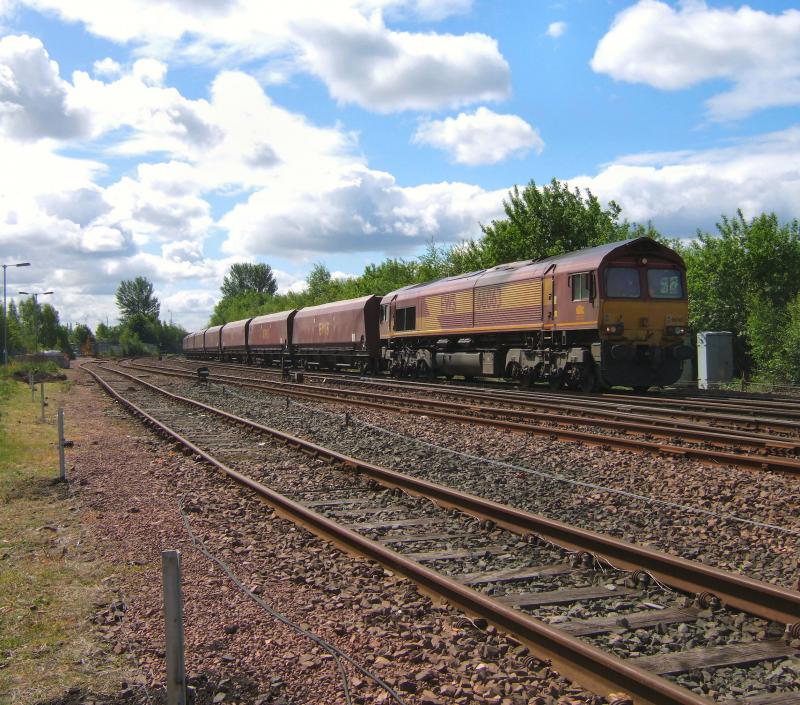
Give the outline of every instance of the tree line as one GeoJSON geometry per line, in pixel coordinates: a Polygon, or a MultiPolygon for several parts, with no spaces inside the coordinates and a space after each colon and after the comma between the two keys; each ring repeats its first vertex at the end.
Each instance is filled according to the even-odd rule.
{"type": "Polygon", "coordinates": [[[120,282],[116,294],[116,301],[120,314],[119,324],[111,326],[99,321],[94,332],[85,324],[68,326],[61,324],[59,312],[50,304],[41,304],[32,296],[21,301],[18,308],[12,299],[8,307],[8,350],[11,355],[55,349],[74,357],[75,352],[88,355],[94,352],[96,343],[106,343],[109,348],[125,355],[134,355],[160,351],[167,352],[181,352],[182,340],[187,332],[180,326],[164,323],[159,320],[160,306],[152,285],[144,276],[120,282]]]}
{"type": "Polygon", "coordinates": [[[520,260],[539,259],[583,248],[643,236],[651,237],[677,250],[686,261],[690,334],[705,330],[726,330],[734,333],[737,370],[752,380],[800,384],[800,227],[797,220],[782,224],[774,214],[761,214],[748,220],[741,212],[721,218],[714,233],[698,230],[695,238],[685,242],[662,233],[651,226],[632,223],[623,217],[622,208],[612,201],[604,207],[590,190],[572,189],[555,179],[541,187],[531,180],[522,190],[514,186],[503,203],[505,216],[483,226],[480,238],[443,247],[430,243],[422,255],[412,258],[388,258],[377,264],[368,264],[359,276],[336,279],[322,262],[313,265],[304,291],[279,294],[270,265],[242,263],[233,265],[222,285],[222,296],[211,315],[210,326],[253,316],[372,294],[382,295],[407,285],[520,260]]]}

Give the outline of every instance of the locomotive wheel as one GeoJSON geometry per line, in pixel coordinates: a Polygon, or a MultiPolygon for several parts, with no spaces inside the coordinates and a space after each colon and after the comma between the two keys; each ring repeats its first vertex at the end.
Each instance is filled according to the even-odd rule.
{"type": "Polygon", "coordinates": [[[649,386],[635,386],[634,385],[633,390],[636,394],[643,394],[647,392],[649,390],[649,386]]]}

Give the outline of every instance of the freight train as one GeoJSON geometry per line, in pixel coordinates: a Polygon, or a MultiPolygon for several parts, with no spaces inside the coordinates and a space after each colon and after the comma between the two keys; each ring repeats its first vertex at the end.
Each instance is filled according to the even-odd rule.
{"type": "Polygon", "coordinates": [[[553,389],[566,387],[587,392],[615,386],[631,387],[638,391],[674,383],[681,375],[682,363],[693,355],[685,340],[688,310],[684,262],[675,251],[651,239],[640,238],[598,246],[540,260],[516,262],[401,288],[382,297],[370,296],[251,318],[191,333],[182,342],[187,358],[308,369],[356,369],[363,373],[388,373],[400,377],[490,377],[515,379],[526,385],[545,380],[553,389]]]}

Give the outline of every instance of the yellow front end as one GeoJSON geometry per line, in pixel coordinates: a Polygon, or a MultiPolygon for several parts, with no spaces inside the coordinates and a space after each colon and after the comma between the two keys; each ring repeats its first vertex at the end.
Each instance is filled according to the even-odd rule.
{"type": "Polygon", "coordinates": [[[639,299],[630,301],[616,300],[607,300],[602,302],[600,310],[600,339],[616,342],[643,343],[656,346],[673,345],[682,341],[688,321],[688,304],[686,300],[644,300],[639,299]],[[676,329],[684,331],[676,335],[676,329]]]}
{"type": "Polygon", "coordinates": [[[605,387],[620,386],[643,390],[653,386],[665,386],[673,384],[681,377],[684,361],[691,357],[693,350],[685,343],[688,309],[687,300],[607,300],[601,303],[599,332],[600,338],[600,376],[605,387]]]}

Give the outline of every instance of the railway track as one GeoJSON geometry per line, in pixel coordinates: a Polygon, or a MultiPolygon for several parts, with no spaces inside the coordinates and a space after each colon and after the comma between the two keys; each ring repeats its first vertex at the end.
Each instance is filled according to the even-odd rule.
{"type": "MultiPolygon", "coordinates": [[[[516,383],[504,382],[409,380],[396,381],[384,376],[365,378],[355,373],[305,370],[304,374],[310,379],[334,379],[356,383],[368,380],[375,383],[447,391],[470,391],[480,394],[502,395],[520,400],[547,399],[558,401],[570,400],[579,403],[591,401],[626,405],[655,407],[680,412],[709,414],[739,412],[738,418],[749,420],[760,415],[800,420],[800,408],[795,400],[767,398],[756,396],[736,395],[726,396],[713,393],[702,394],[695,392],[688,394],[681,392],[665,390],[643,394],[614,392],[605,392],[588,395],[565,390],[551,391],[535,387],[525,388],[516,383]]],[[[190,364],[212,366],[221,368],[257,370],[269,375],[282,375],[279,369],[210,361],[184,360],[190,364]]]]}
{"type": "Polygon", "coordinates": [[[800,699],[797,688],[800,642],[780,639],[781,632],[800,640],[800,594],[574,527],[357,460],[200,402],[180,397],[122,369],[84,367],[108,392],[152,427],[254,491],[282,513],[324,537],[379,562],[417,582],[423,590],[442,597],[469,614],[492,623],[530,647],[539,656],[550,659],[563,674],[602,695],[617,694],[612,702],[695,705],[719,702],[752,705],[787,705],[800,699]],[[282,462],[274,463],[277,449],[282,462]]]}
{"type": "MultiPolygon", "coordinates": [[[[681,402],[676,404],[669,399],[653,396],[644,397],[624,394],[575,395],[565,392],[544,392],[503,388],[497,383],[440,383],[409,380],[398,381],[379,377],[362,377],[347,373],[306,373],[307,379],[368,388],[395,389],[407,394],[410,390],[455,398],[479,400],[511,404],[524,408],[571,413],[592,418],[640,418],[644,420],[673,422],[716,430],[734,430],[767,437],[774,435],[800,436],[800,419],[793,417],[798,408],[792,405],[784,416],[784,410],[748,407],[750,413],[737,414],[723,408],[710,411],[681,402]]],[[[241,374],[244,369],[250,374],[276,379],[283,375],[279,370],[222,363],[185,361],[186,367],[195,370],[199,366],[241,374]]]]}
{"type": "MultiPolygon", "coordinates": [[[[800,473],[800,459],[790,456],[800,450],[800,440],[769,436],[741,430],[725,433],[708,427],[698,428],[687,422],[669,422],[659,419],[588,417],[559,413],[491,406],[484,403],[456,401],[344,389],[321,385],[298,384],[245,375],[239,370],[239,375],[214,373],[209,379],[214,382],[261,390],[271,393],[329,403],[335,401],[384,411],[406,413],[547,436],[565,440],[653,453],[692,458],[706,462],[739,465],[752,468],[776,470],[793,473],[800,473]],[[614,434],[575,430],[575,426],[599,426],[613,430],[614,434]],[[673,442],[662,443],[651,440],[647,437],[663,438],[673,442]]],[[[184,368],[131,362],[131,368],[184,379],[195,378],[195,373],[184,368]]]]}

